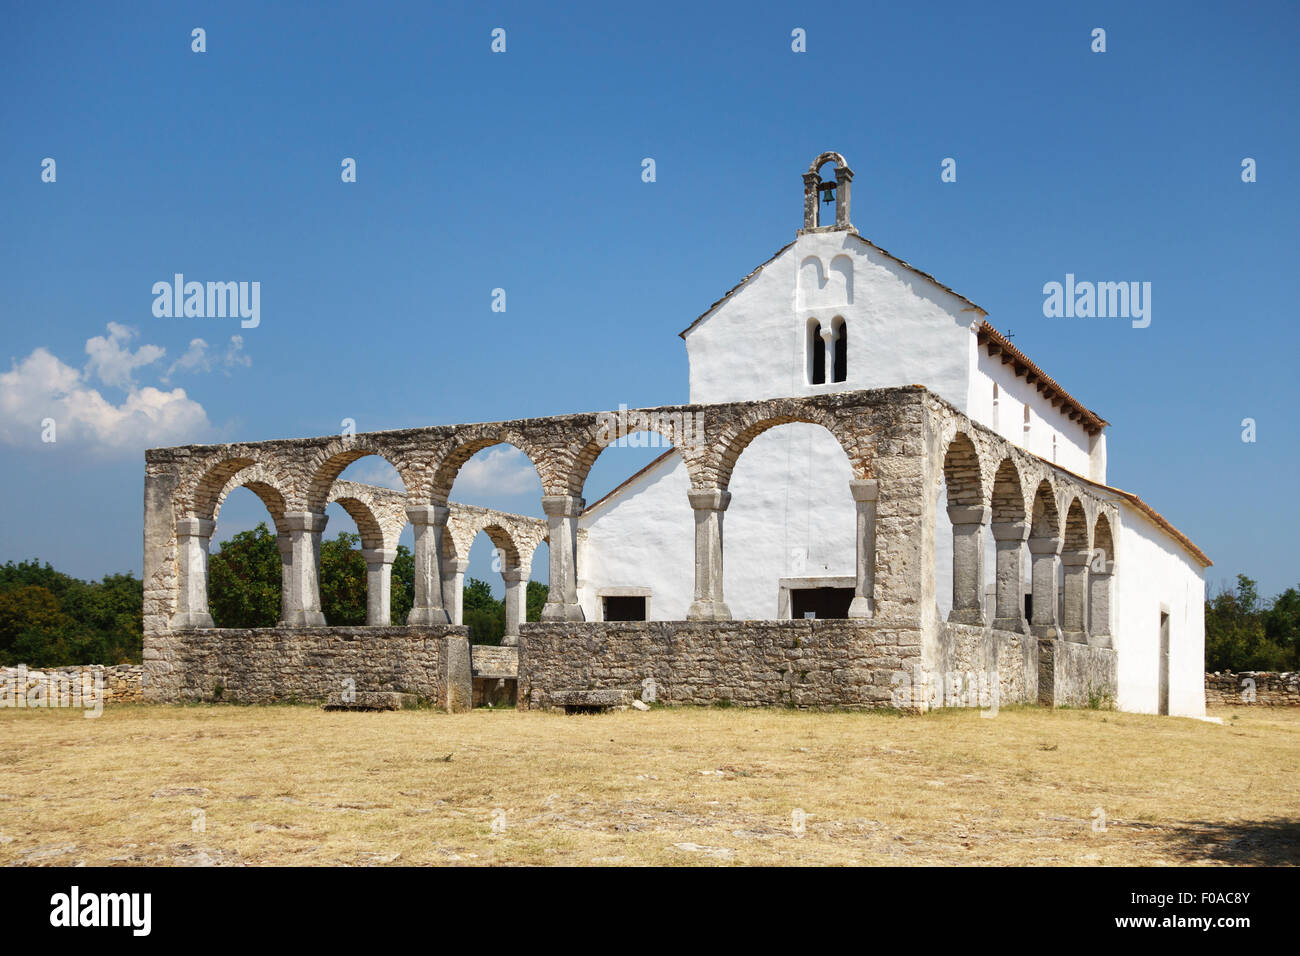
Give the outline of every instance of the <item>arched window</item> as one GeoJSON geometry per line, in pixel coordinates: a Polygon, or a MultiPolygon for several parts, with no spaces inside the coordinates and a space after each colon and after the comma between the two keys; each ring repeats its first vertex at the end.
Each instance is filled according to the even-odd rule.
{"type": "Polygon", "coordinates": [[[999,429],[999,388],[995,381],[992,391],[992,426],[995,432],[999,429]]]}
{"type": "Polygon", "coordinates": [[[844,382],[847,377],[847,324],[842,317],[836,317],[832,324],[834,335],[834,354],[832,376],[832,382],[844,382]]]}
{"type": "Polygon", "coordinates": [[[1031,421],[1031,413],[1027,401],[1023,411],[1023,444],[1027,448],[1030,435],[1031,421]]]}
{"type": "Polygon", "coordinates": [[[822,337],[820,321],[809,318],[807,326],[808,371],[810,384],[817,385],[826,384],[826,364],[825,343],[822,337]]]}

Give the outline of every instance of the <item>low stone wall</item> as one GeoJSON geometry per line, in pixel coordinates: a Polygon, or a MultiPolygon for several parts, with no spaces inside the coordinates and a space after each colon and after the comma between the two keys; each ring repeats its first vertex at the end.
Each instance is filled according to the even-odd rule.
{"type": "Polygon", "coordinates": [[[472,698],[470,651],[467,626],[431,626],[305,628],[213,629],[173,632],[168,636],[166,661],[146,660],[145,700],[153,701],[226,701],[238,703],[320,702],[349,689],[358,692],[394,692],[414,695],[427,703],[454,711],[470,707],[472,698]]]}
{"type": "Polygon", "coordinates": [[[519,708],[548,708],[556,705],[551,696],[574,690],[628,690],[643,698],[646,679],[652,679],[654,700],[670,704],[867,708],[891,706],[891,686],[898,672],[910,672],[921,657],[921,630],[879,625],[869,621],[799,619],[778,621],[540,622],[521,624],[518,695],[519,708]]]}
{"type": "Polygon", "coordinates": [[[1300,706],[1300,672],[1211,672],[1206,674],[1205,690],[1207,706],[1258,705],[1267,706],[1300,706]]]}
{"type": "Polygon", "coordinates": [[[1029,635],[982,626],[943,622],[938,625],[934,650],[930,656],[929,687],[923,689],[923,698],[932,706],[991,706],[993,684],[996,679],[998,704],[1032,702],[1038,699],[1038,678],[1037,639],[1029,635]]]}
{"type": "Polygon", "coordinates": [[[32,702],[41,707],[65,697],[74,696],[81,700],[88,700],[92,695],[102,693],[104,703],[138,703],[143,701],[143,666],[138,664],[118,665],[83,665],[38,669],[22,665],[0,668],[0,706],[26,706],[32,702]]]}
{"type": "Polygon", "coordinates": [[[1116,650],[1062,639],[1062,638],[1038,638],[1038,702],[1047,706],[1087,707],[1096,705],[1114,707],[1118,697],[1118,676],[1116,650]]]}

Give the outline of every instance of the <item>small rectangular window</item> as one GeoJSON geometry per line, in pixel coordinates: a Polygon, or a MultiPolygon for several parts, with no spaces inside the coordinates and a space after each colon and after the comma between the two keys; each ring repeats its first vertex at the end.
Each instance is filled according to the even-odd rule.
{"type": "Polygon", "coordinates": [[[645,596],[604,596],[603,601],[603,620],[608,621],[643,621],[647,620],[646,600],[645,596]]]}

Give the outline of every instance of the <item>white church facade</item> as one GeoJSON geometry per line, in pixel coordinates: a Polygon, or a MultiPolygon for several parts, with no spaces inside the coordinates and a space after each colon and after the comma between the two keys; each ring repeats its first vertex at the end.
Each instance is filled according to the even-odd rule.
{"type": "MultiPolygon", "coordinates": [[[[687,348],[691,404],[739,402],[922,383],[972,419],[1044,461],[1084,479],[1117,508],[1119,519],[1109,531],[1114,545],[1093,544],[1093,566],[1121,567],[1108,601],[1118,674],[1116,705],[1127,711],[1204,715],[1204,570],[1210,562],[1189,540],[1137,497],[1107,485],[1106,422],[1077,401],[987,322],[985,312],[969,300],[861,237],[848,221],[850,172],[839,154],[823,154],[804,178],[827,195],[819,168],[831,163],[839,172],[837,224],[819,227],[806,201],[805,229],[681,332],[687,348]]],[[[725,603],[736,619],[844,616],[854,591],[855,545],[849,462],[838,440],[818,424],[792,423],[766,431],[746,448],[732,476],[723,550],[725,603]]],[[[681,455],[668,451],[605,497],[587,506],[579,521],[578,594],[586,620],[684,620],[693,601],[692,581],[679,572],[693,560],[695,542],[688,493],[691,481],[681,455]]],[[[953,531],[941,475],[935,486],[935,603],[922,611],[937,622],[949,619],[953,603],[953,531]]],[[[996,540],[984,536],[984,622],[995,621],[996,540]]],[[[1021,542],[1021,602],[1031,601],[1029,541],[1021,542]]],[[[1066,566],[1059,564],[1057,592],[1064,603],[1066,566]]]]}

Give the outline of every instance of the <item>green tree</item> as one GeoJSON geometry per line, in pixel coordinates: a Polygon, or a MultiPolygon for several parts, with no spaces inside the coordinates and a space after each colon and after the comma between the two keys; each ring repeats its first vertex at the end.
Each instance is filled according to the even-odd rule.
{"type": "Polygon", "coordinates": [[[367,566],[359,550],[360,536],[353,533],[341,532],[332,540],[322,542],[320,558],[320,584],[322,609],[328,624],[332,626],[359,626],[367,623],[367,566]]]}
{"type": "Polygon", "coordinates": [[[475,578],[469,578],[463,588],[462,601],[462,620],[470,627],[472,643],[499,645],[504,634],[505,620],[504,602],[493,598],[490,585],[486,582],[475,578]]]}
{"type": "Polygon", "coordinates": [[[1288,615],[1293,605],[1285,593],[1278,599],[1284,604],[1274,619],[1275,634],[1271,637],[1265,628],[1272,610],[1261,605],[1256,582],[1244,575],[1238,575],[1236,589],[1224,587],[1205,604],[1205,642],[1206,666],[1208,670],[1282,670],[1295,665],[1294,645],[1287,646],[1288,634],[1288,615]]]}
{"type": "Polygon", "coordinates": [[[414,564],[412,552],[403,545],[399,545],[391,573],[390,604],[391,620],[392,625],[405,625],[413,604],[414,580],[414,564]]]}
{"type": "Polygon", "coordinates": [[[548,585],[532,580],[528,580],[526,590],[526,620],[532,622],[541,621],[541,612],[547,600],[549,589],[548,585]]]}
{"type": "Polygon", "coordinates": [[[216,627],[238,628],[271,627],[279,621],[281,610],[282,563],[276,537],[263,521],[252,530],[240,532],[221,544],[219,551],[210,557],[208,595],[210,611],[216,627]]]}

